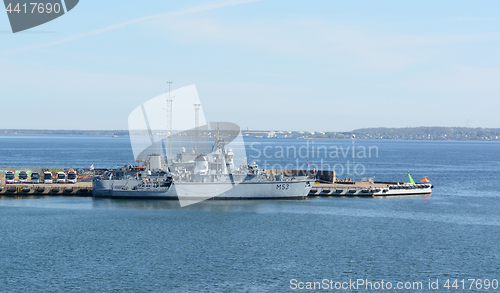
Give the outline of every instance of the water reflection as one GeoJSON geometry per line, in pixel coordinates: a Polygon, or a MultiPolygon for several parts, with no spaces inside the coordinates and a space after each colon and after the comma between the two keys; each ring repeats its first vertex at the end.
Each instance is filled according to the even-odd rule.
{"type": "Polygon", "coordinates": [[[216,211],[224,211],[231,212],[236,211],[263,212],[276,209],[280,210],[290,206],[302,205],[310,200],[231,200],[227,201],[217,200],[207,200],[189,206],[181,207],[178,200],[154,200],[132,199],[115,199],[84,197],[59,196],[25,195],[21,196],[13,195],[11,196],[0,196],[0,206],[30,207],[45,208],[80,209],[127,209],[150,210],[193,210],[216,211]]]}
{"type": "Polygon", "coordinates": [[[212,200],[203,201],[189,206],[181,207],[178,200],[109,199],[102,198],[55,196],[0,196],[0,206],[42,208],[90,210],[88,209],[164,210],[230,212],[248,212],[266,214],[290,214],[317,215],[340,217],[371,218],[387,218],[460,224],[477,225],[500,226],[500,218],[496,209],[489,203],[465,202],[449,204],[441,198],[390,198],[380,199],[314,198],[303,200],[236,200],[232,201],[212,200]]]}
{"type": "Polygon", "coordinates": [[[297,202],[294,200],[273,200],[272,202],[264,200],[238,200],[232,201],[210,200],[203,201],[189,206],[181,207],[178,200],[152,200],[130,199],[117,199],[97,198],[93,198],[92,203],[93,208],[129,209],[172,210],[194,210],[217,211],[258,211],[272,203],[273,204],[292,202],[297,202]]]}

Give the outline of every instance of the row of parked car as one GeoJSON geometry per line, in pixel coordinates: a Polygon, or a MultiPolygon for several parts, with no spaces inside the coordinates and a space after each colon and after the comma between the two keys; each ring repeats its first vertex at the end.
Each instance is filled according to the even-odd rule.
{"type": "Polygon", "coordinates": [[[5,175],[5,181],[7,184],[24,183],[43,183],[47,184],[52,183],[77,183],[77,173],[74,171],[69,171],[67,174],[63,172],[57,172],[54,177],[53,172],[45,171],[43,174],[43,178],[41,178],[41,174],[37,171],[31,172],[31,176],[28,176],[28,172],[24,171],[20,171],[16,181],[16,174],[12,171],[7,171],[5,175]],[[27,180],[30,179],[30,181],[27,180]]]}

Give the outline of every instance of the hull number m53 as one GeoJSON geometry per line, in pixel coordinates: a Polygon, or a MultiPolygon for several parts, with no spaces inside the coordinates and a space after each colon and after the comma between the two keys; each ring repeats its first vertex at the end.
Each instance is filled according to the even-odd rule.
{"type": "Polygon", "coordinates": [[[289,185],[288,183],[285,183],[281,184],[277,184],[276,186],[276,190],[287,190],[289,189],[289,185]]]}

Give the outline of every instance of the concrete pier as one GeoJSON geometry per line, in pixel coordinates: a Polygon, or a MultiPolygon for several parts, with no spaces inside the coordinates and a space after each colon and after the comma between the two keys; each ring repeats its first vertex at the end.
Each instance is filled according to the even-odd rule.
{"type": "MultiPolygon", "coordinates": [[[[402,183],[378,183],[364,182],[342,183],[320,183],[316,182],[313,186],[308,196],[313,197],[367,197],[392,196],[431,195],[432,184],[422,184],[406,185],[402,183]]],[[[0,187],[0,196],[34,196],[39,195],[92,197],[92,182],[79,182],[74,184],[8,184],[0,187]]]]}
{"type": "Polygon", "coordinates": [[[80,182],[72,184],[58,184],[54,183],[50,184],[7,184],[0,187],[0,196],[4,196],[41,195],[68,196],[73,196],[92,197],[92,182],[80,182]]]}

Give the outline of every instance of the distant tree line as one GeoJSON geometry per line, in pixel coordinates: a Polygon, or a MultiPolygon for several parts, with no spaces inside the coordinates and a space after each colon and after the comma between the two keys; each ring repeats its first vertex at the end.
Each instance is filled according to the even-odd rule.
{"type": "Polygon", "coordinates": [[[368,128],[358,129],[347,132],[315,132],[293,131],[274,131],[270,132],[260,131],[243,131],[243,134],[248,133],[246,136],[260,137],[293,138],[315,138],[319,139],[323,138],[332,139],[351,139],[354,134],[356,139],[374,139],[397,140],[455,140],[466,141],[470,140],[493,141],[500,141],[500,128],[477,128],[455,127],[418,127],[396,128],[381,128],[368,128]]]}
{"type": "Polygon", "coordinates": [[[129,134],[127,130],[48,130],[42,129],[44,130],[32,129],[4,129],[0,131],[0,135],[64,135],[87,136],[128,136],[129,134]]]}
{"type": "Polygon", "coordinates": [[[352,133],[356,135],[357,138],[364,139],[389,139],[412,140],[494,140],[499,140],[500,136],[500,128],[477,128],[455,127],[414,127],[412,128],[367,128],[354,130],[352,133]]]}

